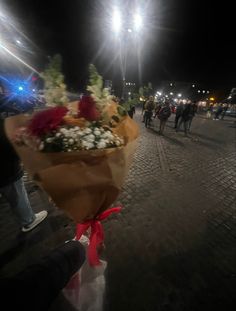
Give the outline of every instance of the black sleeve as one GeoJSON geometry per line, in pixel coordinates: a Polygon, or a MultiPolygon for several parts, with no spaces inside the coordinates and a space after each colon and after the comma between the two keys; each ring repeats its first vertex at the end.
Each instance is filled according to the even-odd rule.
{"type": "Polygon", "coordinates": [[[5,303],[7,310],[15,310],[17,309],[27,311],[47,311],[55,299],[76,271],[80,269],[85,260],[85,248],[77,241],[71,241],[66,243],[54,250],[46,257],[42,259],[37,263],[29,267],[14,277],[1,279],[0,281],[1,299],[2,297],[1,303],[5,303]],[[13,298],[9,299],[9,294],[13,298]]]}

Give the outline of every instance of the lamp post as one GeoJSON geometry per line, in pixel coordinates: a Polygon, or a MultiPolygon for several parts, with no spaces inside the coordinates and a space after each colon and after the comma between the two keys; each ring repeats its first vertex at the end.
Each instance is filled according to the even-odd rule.
{"type": "Polygon", "coordinates": [[[120,59],[122,75],[122,99],[125,95],[126,81],[126,71],[127,59],[128,47],[131,37],[138,41],[138,35],[141,31],[143,27],[143,19],[141,15],[137,9],[130,20],[130,15],[122,14],[120,10],[116,7],[113,11],[112,20],[112,29],[115,36],[115,39],[119,40],[120,55],[120,59]]]}

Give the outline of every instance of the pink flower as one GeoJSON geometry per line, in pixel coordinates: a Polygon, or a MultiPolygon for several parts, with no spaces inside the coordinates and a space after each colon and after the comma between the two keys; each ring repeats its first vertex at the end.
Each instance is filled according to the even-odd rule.
{"type": "Polygon", "coordinates": [[[62,123],[63,125],[63,118],[69,110],[65,107],[55,107],[37,113],[32,119],[28,127],[29,132],[33,135],[36,136],[40,137],[45,134],[51,132],[51,131],[57,129],[62,123]]]}
{"type": "Polygon", "coordinates": [[[96,107],[96,106],[95,102],[91,96],[83,96],[81,100],[78,104],[79,114],[78,112],[78,117],[80,118],[84,118],[89,121],[95,121],[99,119],[100,118],[100,114],[96,107]]]}

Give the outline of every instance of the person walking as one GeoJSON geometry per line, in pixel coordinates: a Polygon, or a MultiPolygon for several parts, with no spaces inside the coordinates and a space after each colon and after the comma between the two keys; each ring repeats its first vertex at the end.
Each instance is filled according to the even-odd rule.
{"type": "Polygon", "coordinates": [[[219,120],[219,117],[223,111],[223,106],[224,105],[220,104],[217,109],[215,114],[215,118],[212,120],[219,120]]]}
{"type": "Polygon", "coordinates": [[[126,105],[127,105],[127,111],[130,118],[133,118],[133,116],[135,113],[135,106],[136,102],[134,98],[132,97],[133,98],[129,99],[126,105]]]}
{"type": "Polygon", "coordinates": [[[221,120],[223,120],[228,109],[228,105],[224,105],[223,110],[221,116],[221,120]]]}
{"type": "Polygon", "coordinates": [[[190,106],[189,117],[188,128],[188,132],[190,132],[190,128],[191,128],[192,121],[197,111],[197,105],[195,101],[194,102],[190,102],[190,106]]]}
{"type": "Polygon", "coordinates": [[[156,118],[157,117],[162,106],[161,103],[157,103],[155,109],[154,118],[156,118]]]}
{"type": "Polygon", "coordinates": [[[169,102],[165,102],[163,107],[161,108],[159,112],[158,117],[160,121],[160,125],[159,134],[162,135],[163,135],[164,129],[167,121],[171,114],[171,110],[169,102]]]}
{"type": "Polygon", "coordinates": [[[153,96],[150,96],[148,101],[146,102],[145,106],[144,119],[145,127],[148,128],[146,127],[150,126],[151,119],[153,114],[153,111],[155,107],[154,100],[153,96]]]}
{"type": "Polygon", "coordinates": [[[188,136],[189,125],[189,121],[191,117],[191,104],[189,101],[185,106],[183,111],[182,114],[180,122],[176,130],[177,133],[179,131],[182,124],[182,123],[184,124],[184,128],[185,136],[188,136]]]}
{"type": "Polygon", "coordinates": [[[4,119],[0,119],[0,185],[0,194],[7,200],[11,207],[13,212],[17,217],[19,222],[22,227],[22,232],[27,232],[33,229],[39,224],[46,218],[48,213],[44,210],[36,214],[32,210],[28,197],[24,184],[22,176],[23,176],[23,170],[18,156],[11,145],[6,136],[5,129],[5,123],[4,119]]]}
{"type": "Polygon", "coordinates": [[[176,112],[175,119],[175,123],[174,128],[176,129],[178,126],[179,119],[181,118],[184,108],[183,100],[182,102],[181,100],[177,107],[176,112]]]}
{"type": "Polygon", "coordinates": [[[213,104],[210,104],[207,110],[207,111],[206,115],[207,119],[211,119],[213,112],[213,104]]]}
{"type": "Polygon", "coordinates": [[[133,116],[135,113],[135,106],[133,105],[131,105],[129,111],[128,109],[128,114],[130,118],[133,118],[133,116]]]}

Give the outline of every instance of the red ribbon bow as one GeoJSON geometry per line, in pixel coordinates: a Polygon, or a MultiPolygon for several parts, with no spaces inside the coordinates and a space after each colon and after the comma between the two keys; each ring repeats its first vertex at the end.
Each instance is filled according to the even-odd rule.
{"type": "Polygon", "coordinates": [[[100,262],[97,251],[97,247],[101,245],[104,240],[104,232],[103,227],[100,221],[104,220],[105,219],[111,215],[109,214],[120,212],[121,208],[122,207],[115,207],[107,210],[96,217],[95,219],[87,221],[81,224],[77,224],[76,231],[76,239],[79,240],[83,234],[83,233],[87,231],[90,226],[91,228],[91,233],[89,238],[88,253],[88,259],[91,266],[95,266],[100,264],[100,262]]]}

